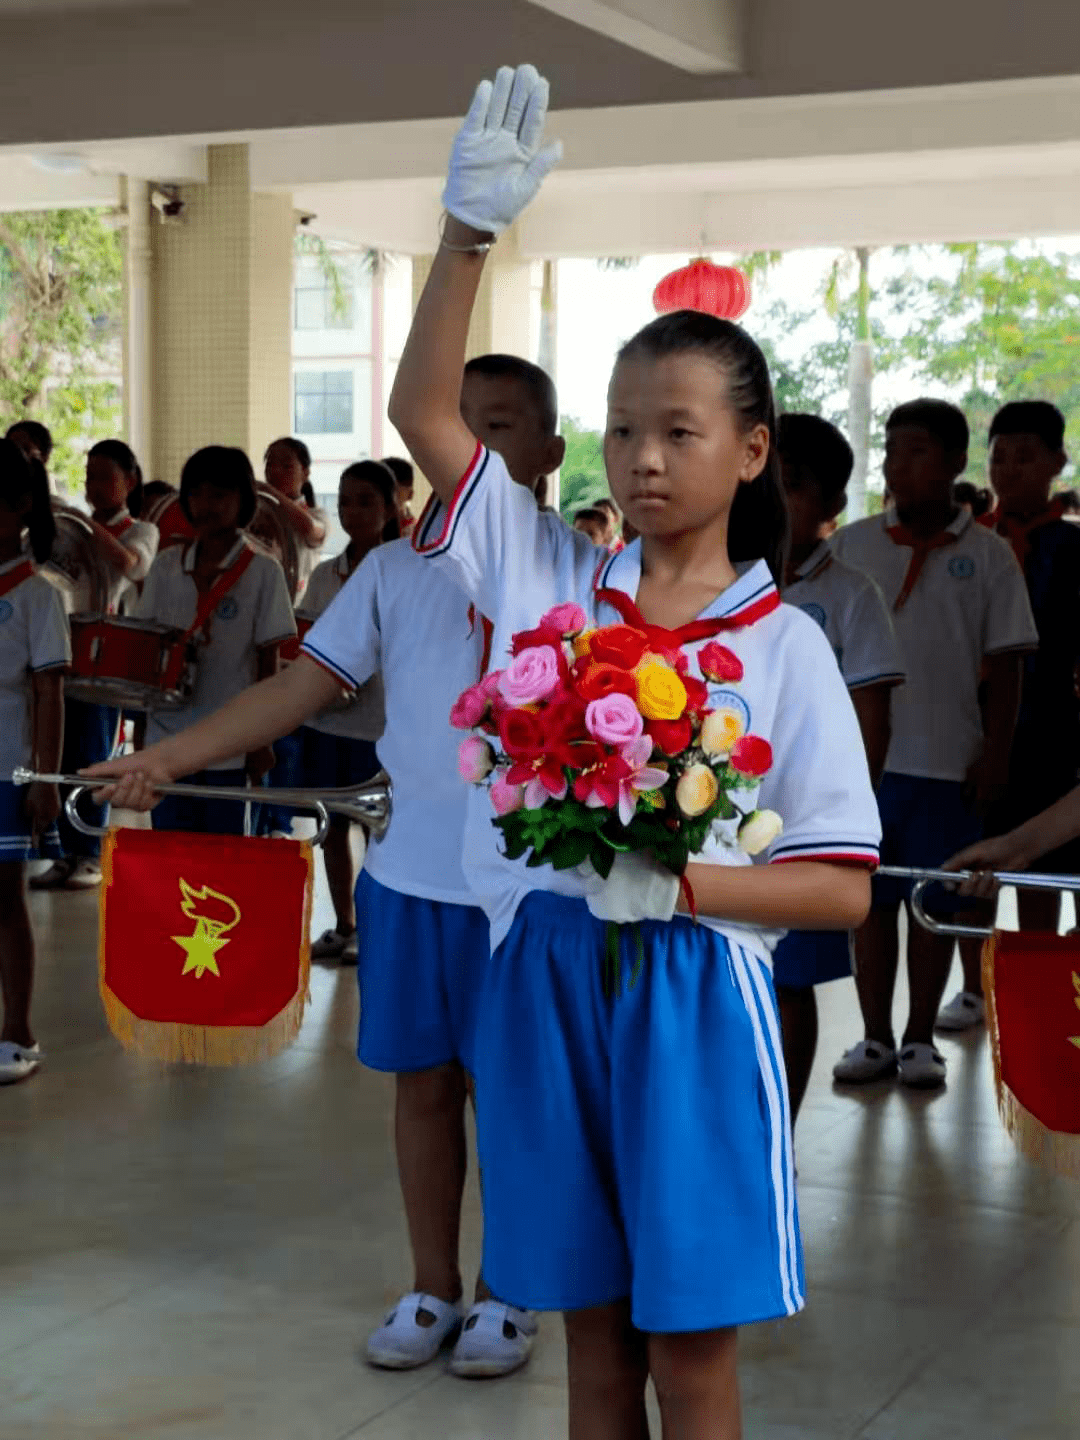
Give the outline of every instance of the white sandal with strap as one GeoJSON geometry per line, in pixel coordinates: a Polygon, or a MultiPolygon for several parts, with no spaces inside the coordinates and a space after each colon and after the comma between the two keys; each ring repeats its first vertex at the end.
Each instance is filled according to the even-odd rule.
{"type": "Polygon", "coordinates": [[[493,1378],[509,1374],[523,1366],[529,1358],[538,1328],[534,1314],[493,1299],[477,1302],[468,1313],[451,1359],[450,1369],[453,1374],[466,1378],[493,1378]]]}
{"type": "Polygon", "coordinates": [[[456,1337],[462,1326],[462,1310],[460,1305],[446,1302],[432,1296],[413,1292],[404,1296],[387,1315],[381,1327],[370,1336],[365,1350],[369,1364],[381,1368],[399,1370],[418,1368],[432,1361],[449,1341],[456,1337]],[[429,1322],[421,1323],[421,1315],[429,1322]]]}

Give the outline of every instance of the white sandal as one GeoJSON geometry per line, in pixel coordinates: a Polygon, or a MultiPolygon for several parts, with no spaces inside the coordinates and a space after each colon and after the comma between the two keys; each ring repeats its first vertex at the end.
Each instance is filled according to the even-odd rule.
{"type": "Polygon", "coordinates": [[[467,1378],[494,1378],[511,1373],[522,1367],[529,1358],[538,1328],[534,1314],[493,1299],[477,1302],[468,1313],[448,1367],[454,1375],[467,1378]]]}
{"type": "Polygon", "coordinates": [[[462,1324],[462,1310],[460,1304],[452,1304],[429,1295],[413,1292],[404,1296],[387,1315],[381,1327],[370,1336],[365,1350],[369,1364],[381,1368],[399,1370],[418,1368],[433,1360],[446,1343],[457,1336],[462,1324]],[[421,1324],[420,1315],[431,1318],[430,1323],[421,1324]]]}

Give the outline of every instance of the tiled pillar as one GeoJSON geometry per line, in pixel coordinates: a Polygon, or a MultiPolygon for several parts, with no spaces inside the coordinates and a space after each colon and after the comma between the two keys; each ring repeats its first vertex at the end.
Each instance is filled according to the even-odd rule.
{"type": "Polygon", "coordinates": [[[209,146],[207,183],[182,186],[183,214],[176,223],[152,224],[153,354],[153,462],[147,474],[177,485],[183,462],[196,448],[217,442],[247,449],[258,472],[263,449],[274,437],[291,429],[291,309],[294,218],[290,195],[251,193],[247,145],[209,146]]]}
{"type": "Polygon", "coordinates": [[[128,221],[122,235],[123,245],[123,413],[124,435],[151,477],[149,467],[152,457],[153,401],[152,391],[153,357],[151,242],[151,211],[148,183],[125,177],[122,182],[121,201],[128,221]]]}

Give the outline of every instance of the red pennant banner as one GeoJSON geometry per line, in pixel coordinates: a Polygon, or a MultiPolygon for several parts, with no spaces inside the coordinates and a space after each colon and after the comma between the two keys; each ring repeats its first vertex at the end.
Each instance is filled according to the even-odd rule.
{"type": "Polygon", "coordinates": [[[99,988],[111,1029],[126,1047],[165,1060],[212,1064],[233,1064],[268,1057],[286,1046],[298,1032],[307,998],[310,965],[309,932],[313,861],[309,843],[190,833],[120,829],[111,831],[104,845],[100,902],[99,988]]]}
{"type": "Polygon", "coordinates": [[[1026,1156],[1059,1172],[1080,1176],[1080,938],[1032,933],[998,932],[984,950],[984,982],[1000,1109],[1007,1128],[1026,1156]]]}

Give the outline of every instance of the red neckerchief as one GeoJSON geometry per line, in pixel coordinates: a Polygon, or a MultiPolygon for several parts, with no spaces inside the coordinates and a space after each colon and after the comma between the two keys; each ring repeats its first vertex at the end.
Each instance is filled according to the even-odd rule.
{"type": "MultiPolygon", "coordinates": [[[[201,630],[205,631],[205,639],[209,641],[209,621],[219,603],[240,578],[255,558],[256,551],[245,536],[244,542],[236,558],[226,570],[220,573],[209,590],[199,595],[195,618],[177,643],[185,644],[201,630]]],[[[190,574],[194,581],[194,566],[190,574]]]]}
{"type": "Polygon", "coordinates": [[[978,520],[979,524],[992,529],[1009,542],[1020,565],[1023,569],[1030,552],[1030,536],[1034,531],[1063,518],[1065,511],[1065,503],[1060,496],[1054,498],[1043,512],[1027,522],[1002,512],[999,506],[978,520]]]}
{"type": "Polygon", "coordinates": [[[600,589],[595,592],[596,602],[610,604],[627,625],[644,633],[651,647],[662,652],[676,650],[685,645],[709,638],[721,632],[744,628],[776,610],[781,603],[779,594],[773,589],[755,603],[734,614],[710,619],[699,619],[673,629],[669,629],[648,623],[632,599],[620,590],[600,589]]]}
{"type": "Polygon", "coordinates": [[[959,536],[953,531],[946,529],[928,537],[918,536],[907,526],[902,523],[886,527],[886,532],[895,544],[912,548],[912,555],[902,587],[893,604],[894,612],[902,609],[913,591],[931,552],[957,542],[959,536]]]}
{"type": "MultiPolygon", "coordinates": [[[[478,681],[486,677],[490,665],[494,630],[493,623],[484,616],[479,616],[482,628],[483,640],[482,653],[478,681]]],[[[470,637],[474,634],[478,615],[475,605],[470,604],[468,612],[469,632],[470,637]]]]}
{"type": "Polygon", "coordinates": [[[126,512],[112,521],[105,522],[103,527],[111,534],[115,537],[118,538],[134,525],[135,520],[126,512]]]}
{"type": "Polygon", "coordinates": [[[6,573],[0,576],[0,597],[8,593],[35,573],[35,568],[32,560],[26,559],[16,565],[6,573]]]}

